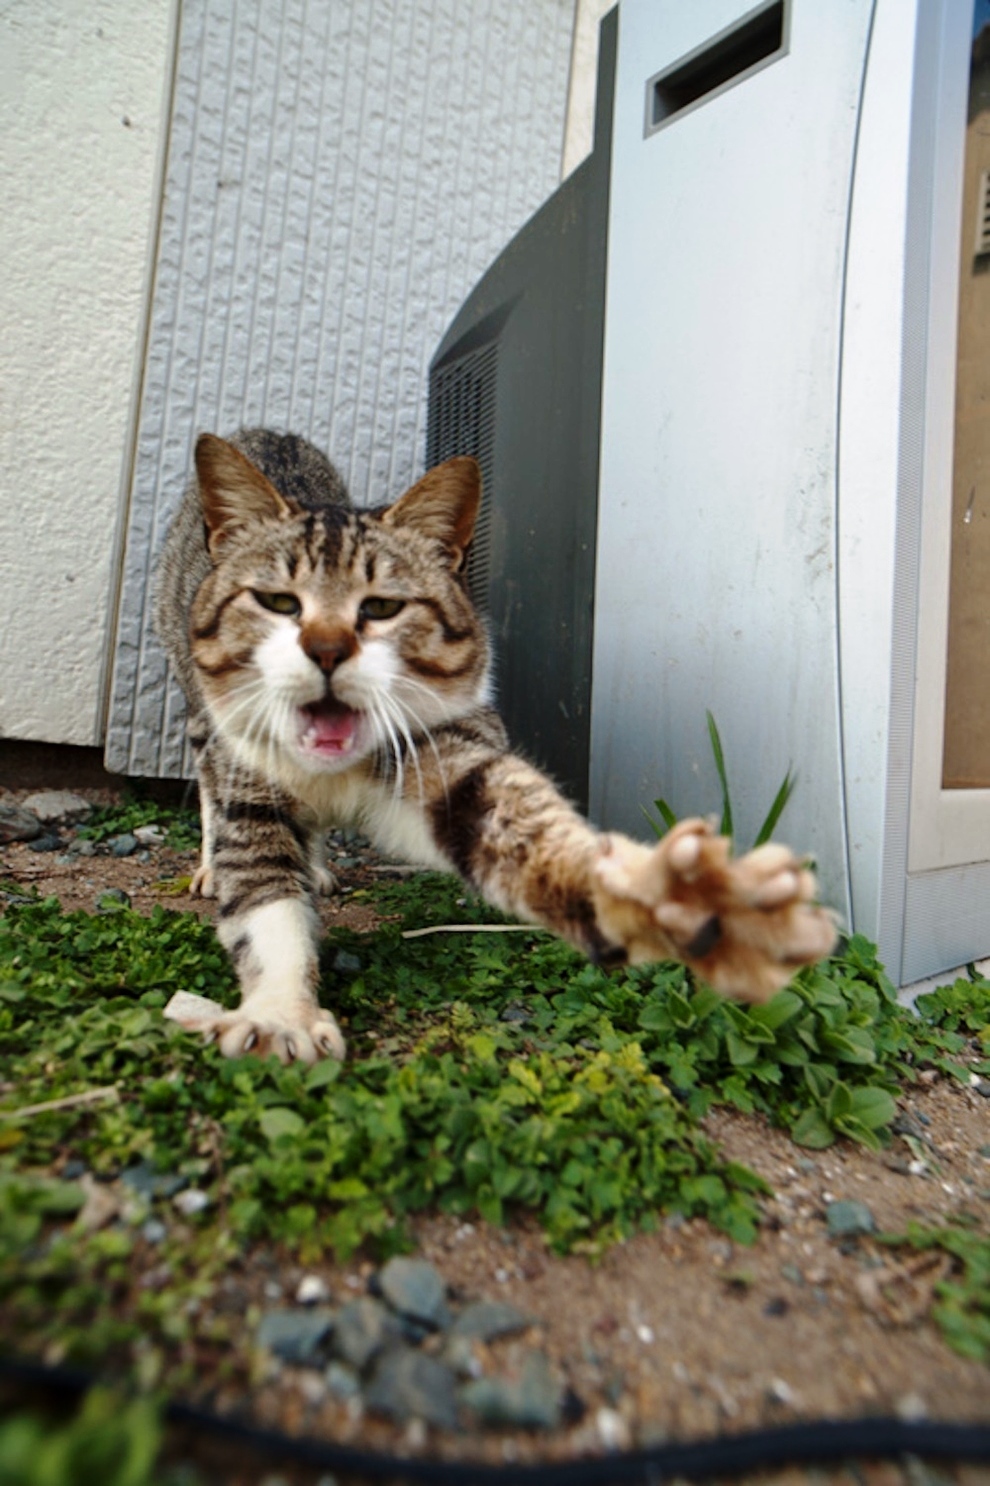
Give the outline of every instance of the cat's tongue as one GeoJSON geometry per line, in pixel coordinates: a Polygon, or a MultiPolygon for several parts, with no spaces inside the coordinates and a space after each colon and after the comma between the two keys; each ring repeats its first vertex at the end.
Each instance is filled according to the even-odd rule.
{"type": "Polygon", "coordinates": [[[302,741],[306,748],[329,754],[343,754],[349,752],[354,744],[358,721],[358,713],[339,702],[328,699],[303,709],[306,720],[302,741]]]}

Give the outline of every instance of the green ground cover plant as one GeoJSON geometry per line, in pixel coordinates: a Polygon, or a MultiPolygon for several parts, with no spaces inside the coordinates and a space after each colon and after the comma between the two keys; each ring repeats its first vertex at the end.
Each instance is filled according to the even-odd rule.
{"type": "MultiPolygon", "coordinates": [[[[769,1004],[748,1008],[724,1001],[674,965],[640,967],[609,976],[540,932],[445,933],[403,939],[403,930],[456,923],[497,925],[499,918],[450,879],[427,875],[375,890],[375,906],[388,920],[371,936],[336,931],[324,947],[324,995],[344,1019],[350,1042],[349,1063],[283,1068],[273,1060],[227,1060],[161,1017],[162,1007],[178,988],[234,1004],[234,980],[211,927],[186,912],[63,913],[56,901],[10,902],[0,927],[0,1298],[27,1344],[82,1361],[124,1352],[155,1377],[162,1348],[191,1371],[192,1310],[233,1255],[252,1243],[277,1241],[307,1260],[331,1249],[344,1258],[364,1243],[380,1257],[407,1245],[407,1216],[426,1208],[502,1221],[515,1211],[535,1214],[555,1251],[596,1251],[671,1212],[702,1216],[740,1243],[756,1235],[764,1184],[755,1174],[723,1158],[697,1122],[717,1102],[762,1113],[814,1149],[844,1136],[875,1148],[888,1139],[896,1091],[927,1065],[961,1078],[989,1069],[990,981],[967,980],[922,998],[917,1017],[901,1008],[870,944],[854,936],[832,962],[803,972],[769,1004]],[[132,1294],[132,1257],[154,1200],[137,1192],[116,1227],[86,1229],[84,1168],[100,1177],[142,1172],[200,1189],[209,1201],[162,1250],[171,1275],[167,1291],[132,1294]]],[[[217,1317],[215,1338],[197,1334],[197,1345],[225,1346],[227,1321],[217,1317]]],[[[966,1315],[986,1316],[967,1305],[953,1334],[968,1336],[966,1315]]],[[[975,1264],[987,1267],[986,1241],[976,1237],[975,1264]]]]}

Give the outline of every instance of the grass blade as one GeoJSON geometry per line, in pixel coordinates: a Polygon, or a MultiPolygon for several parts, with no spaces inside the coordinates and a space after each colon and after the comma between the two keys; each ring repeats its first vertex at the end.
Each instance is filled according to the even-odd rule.
{"type": "Polygon", "coordinates": [[[646,807],[641,807],[645,816],[658,839],[662,839],[668,830],[677,824],[677,816],[665,800],[659,798],[653,801],[656,810],[661,819],[662,824],[658,823],[649,813],[646,807]]]}
{"type": "Polygon", "coordinates": [[[720,736],[713,715],[709,709],[706,713],[713,754],[721,788],[723,805],[720,829],[721,834],[729,837],[733,836],[733,825],[731,801],[726,766],[720,736]]]}
{"type": "Polygon", "coordinates": [[[796,785],[797,777],[788,770],[755,841],[755,846],[760,846],[770,839],[796,785]]]}

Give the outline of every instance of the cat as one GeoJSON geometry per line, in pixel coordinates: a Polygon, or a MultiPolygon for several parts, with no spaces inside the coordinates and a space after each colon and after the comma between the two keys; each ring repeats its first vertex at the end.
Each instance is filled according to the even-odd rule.
{"type": "Polygon", "coordinates": [[[218,931],[239,978],[241,1006],[196,1023],[229,1056],[274,1053],[283,1062],[345,1057],[345,1042],[335,1017],[318,1003],[318,925],[314,894],[331,886],[323,849],[328,826],[357,827],[389,856],[455,873],[497,908],[559,934],[604,966],[676,957],[720,991],[762,1000],[786,984],[798,967],[829,954],[836,939],[832,915],[817,904],[814,875],[788,848],[771,843],[733,860],[729,843],[702,820],[683,821],[651,849],[618,834],[601,833],[582,818],[542,773],[511,749],[494,704],[489,636],[465,589],[465,560],[481,498],[480,469],[471,457],[456,457],[430,471],[392,505],[356,511],[329,459],[299,436],[251,428],[226,440],[204,432],[195,446],[195,472],[166,541],[156,588],[156,626],[188,703],[188,730],[199,779],[203,840],[193,891],[218,898],[218,931]]]}

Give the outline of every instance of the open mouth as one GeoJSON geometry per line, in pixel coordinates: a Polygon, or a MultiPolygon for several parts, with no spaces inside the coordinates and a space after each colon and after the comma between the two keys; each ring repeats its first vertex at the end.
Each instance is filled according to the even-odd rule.
{"type": "Polygon", "coordinates": [[[361,714],[333,698],[329,697],[317,703],[301,708],[302,724],[301,745],[305,752],[328,758],[342,757],[350,753],[355,745],[361,714]]]}

